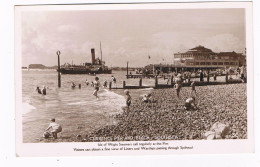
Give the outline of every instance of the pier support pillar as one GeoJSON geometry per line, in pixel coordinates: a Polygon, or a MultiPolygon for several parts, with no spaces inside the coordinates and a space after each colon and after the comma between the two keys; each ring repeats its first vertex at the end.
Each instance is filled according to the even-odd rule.
{"type": "Polygon", "coordinates": [[[173,85],[173,75],[171,75],[171,85],[173,85]]]}
{"type": "Polygon", "coordinates": [[[126,83],[127,82],[123,81],[123,89],[125,89],[126,83]]]}
{"type": "Polygon", "coordinates": [[[226,70],[226,73],[225,82],[228,83],[228,72],[226,70]]]}
{"type": "Polygon", "coordinates": [[[113,88],[112,87],[112,82],[109,82],[109,89],[113,88]]]}
{"type": "Polygon", "coordinates": [[[139,87],[142,87],[142,78],[140,78],[139,83],[139,87]]]}
{"type": "Polygon", "coordinates": [[[208,75],[210,74],[208,69],[207,74],[207,83],[209,83],[210,76],[208,75]]]}
{"type": "Polygon", "coordinates": [[[158,84],[158,79],[156,75],[155,77],[155,88],[157,88],[158,84]]]}
{"type": "Polygon", "coordinates": [[[127,64],[127,80],[129,76],[128,75],[128,61],[127,64]]]}

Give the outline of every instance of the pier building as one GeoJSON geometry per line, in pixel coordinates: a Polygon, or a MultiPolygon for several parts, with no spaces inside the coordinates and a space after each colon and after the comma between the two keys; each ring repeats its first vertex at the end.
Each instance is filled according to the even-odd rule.
{"type": "Polygon", "coordinates": [[[241,53],[231,52],[222,52],[216,53],[214,52],[210,49],[206,48],[200,45],[196,47],[191,49],[190,48],[187,52],[181,53],[174,53],[174,65],[177,66],[201,68],[221,68],[232,67],[245,66],[246,64],[246,56],[241,53]]]}

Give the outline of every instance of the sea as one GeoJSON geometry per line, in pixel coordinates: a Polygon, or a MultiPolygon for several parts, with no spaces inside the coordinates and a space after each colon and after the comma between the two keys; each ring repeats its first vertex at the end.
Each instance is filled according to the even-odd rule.
{"type": "MultiPolygon", "coordinates": [[[[41,141],[43,133],[50,123],[50,119],[55,118],[57,123],[61,124],[63,129],[60,135],[63,139],[68,139],[82,132],[87,133],[102,127],[116,123],[113,115],[120,113],[125,105],[124,89],[116,89],[108,90],[110,89],[100,87],[98,94],[99,99],[92,95],[95,88],[85,84],[86,78],[89,82],[93,81],[96,76],[98,77],[102,86],[105,80],[111,81],[112,75],[116,77],[117,81],[117,85],[112,85],[112,87],[122,87],[124,81],[126,81],[126,85],[139,85],[139,79],[126,79],[126,71],[113,71],[113,74],[101,74],[94,76],[85,74],[73,75],[65,74],[61,76],[61,88],[58,87],[58,73],[54,70],[22,70],[22,102],[23,106],[22,111],[19,109],[15,112],[22,112],[22,119],[23,125],[22,129],[24,143],[32,143],[41,141]],[[44,86],[47,87],[47,95],[38,94],[36,90],[37,85],[41,88],[44,86]],[[75,89],[71,88],[71,83],[74,82],[77,86],[75,89]],[[77,84],[82,84],[80,89],[77,84]]],[[[143,94],[147,93],[151,88],[130,90],[130,94],[133,99],[137,99],[143,94]]],[[[148,86],[154,86],[154,79],[143,79],[142,84],[148,86]]],[[[166,80],[161,79],[158,83],[166,83],[166,80]]]]}

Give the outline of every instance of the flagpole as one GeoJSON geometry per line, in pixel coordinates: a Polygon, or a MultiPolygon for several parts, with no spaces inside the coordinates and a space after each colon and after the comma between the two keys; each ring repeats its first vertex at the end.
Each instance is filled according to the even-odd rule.
{"type": "Polygon", "coordinates": [[[101,40],[100,42],[100,46],[101,58],[101,63],[102,61],[102,51],[101,44],[101,40]]]}

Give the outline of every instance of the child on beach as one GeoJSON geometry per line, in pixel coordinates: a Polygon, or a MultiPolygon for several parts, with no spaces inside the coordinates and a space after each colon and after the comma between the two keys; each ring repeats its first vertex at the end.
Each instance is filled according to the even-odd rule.
{"type": "Polygon", "coordinates": [[[103,83],[103,88],[107,88],[107,81],[106,79],[103,83]]]}
{"type": "Polygon", "coordinates": [[[94,84],[94,90],[93,95],[97,97],[95,98],[98,98],[97,91],[98,93],[100,85],[99,78],[97,77],[95,77],[95,80],[93,84],[94,84]]]}
{"type": "Polygon", "coordinates": [[[45,131],[49,131],[47,130],[52,129],[51,132],[55,140],[56,138],[57,140],[57,134],[62,131],[62,127],[58,124],[55,122],[55,118],[51,119],[51,122],[49,126],[45,131]]]}
{"type": "Polygon", "coordinates": [[[126,105],[128,109],[129,109],[129,108],[131,104],[131,97],[129,91],[130,90],[125,90],[124,92],[126,96],[125,95],[126,101],[126,105]]]}

